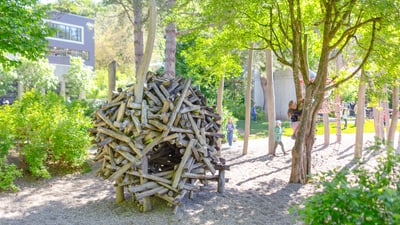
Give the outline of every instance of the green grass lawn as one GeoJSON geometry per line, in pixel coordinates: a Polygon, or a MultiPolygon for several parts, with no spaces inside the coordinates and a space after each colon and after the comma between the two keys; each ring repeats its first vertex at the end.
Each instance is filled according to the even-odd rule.
{"type": "MultiPolygon", "coordinates": [[[[266,138],[268,135],[268,122],[264,121],[251,121],[250,128],[250,138],[266,138]]],[[[342,134],[351,134],[356,132],[356,128],[354,125],[354,121],[353,117],[350,121],[349,119],[347,129],[343,129],[342,130],[342,134]]],[[[374,133],[374,127],[373,120],[367,118],[364,125],[364,133],[374,133]]],[[[284,136],[291,136],[293,131],[290,127],[290,121],[282,121],[282,126],[284,129],[284,136]]],[[[244,128],[245,120],[238,120],[236,124],[236,128],[238,129],[239,135],[241,139],[244,132],[244,128]]],[[[317,124],[317,130],[316,134],[319,135],[324,134],[324,130],[323,123],[321,122],[317,124]]],[[[336,122],[330,122],[330,133],[335,135],[336,131],[336,122]]],[[[398,125],[397,130],[400,130],[400,125],[398,125]]],[[[342,120],[342,128],[344,127],[344,123],[342,120]]]]}

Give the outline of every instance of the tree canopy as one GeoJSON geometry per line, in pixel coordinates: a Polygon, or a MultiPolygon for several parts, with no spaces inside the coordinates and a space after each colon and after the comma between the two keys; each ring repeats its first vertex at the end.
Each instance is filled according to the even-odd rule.
{"type": "Polygon", "coordinates": [[[48,6],[37,4],[37,0],[14,0],[12,1],[0,1],[0,62],[5,68],[9,68],[14,65],[18,64],[17,56],[22,56],[28,59],[34,60],[45,56],[48,41],[45,38],[52,35],[52,31],[45,23],[43,19],[47,17],[48,6]]]}

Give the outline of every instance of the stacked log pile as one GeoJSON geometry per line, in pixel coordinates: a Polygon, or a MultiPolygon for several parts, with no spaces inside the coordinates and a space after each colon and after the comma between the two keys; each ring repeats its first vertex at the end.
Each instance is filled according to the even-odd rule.
{"type": "Polygon", "coordinates": [[[160,77],[152,76],[147,79],[141,104],[135,102],[133,87],[115,94],[110,102],[99,109],[95,112],[94,127],[91,131],[98,149],[94,160],[102,161],[102,165],[97,174],[103,178],[114,182],[116,187],[121,187],[131,193],[140,206],[142,198],[155,196],[166,201],[172,206],[179,205],[186,194],[198,189],[209,181],[218,181],[218,191],[222,192],[225,180],[223,171],[230,168],[225,164],[223,159],[217,157],[219,150],[218,139],[224,136],[219,132],[221,125],[219,115],[214,112],[214,108],[206,106],[206,99],[201,92],[191,87],[191,80],[180,78],[168,79],[160,77]]]}

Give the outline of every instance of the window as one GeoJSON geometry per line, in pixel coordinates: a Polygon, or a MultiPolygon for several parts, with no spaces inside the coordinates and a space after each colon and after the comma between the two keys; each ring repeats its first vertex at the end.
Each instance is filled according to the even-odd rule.
{"type": "Polygon", "coordinates": [[[48,55],[51,56],[69,56],[80,57],[85,60],[89,60],[89,53],[86,51],[77,50],[65,48],[55,47],[48,46],[48,55]]]}
{"type": "Polygon", "coordinates": [[[56,34],[52,37],[54,38],[66,40],[70,41],[83,43],[83,39],[82,37],[83,32],[83,28],[78,26],[66,25],[66,24],[49,21],[47,21],[49,27],[56,29],[56,34]]]}

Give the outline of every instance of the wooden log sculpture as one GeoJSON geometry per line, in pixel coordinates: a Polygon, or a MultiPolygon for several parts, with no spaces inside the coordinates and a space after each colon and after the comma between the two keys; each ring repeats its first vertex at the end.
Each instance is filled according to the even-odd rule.
{"type": "Polygon", "coordinates": [[[95,112],[94,128],[90,129],[98,148],[95,161],[103,161],[97,175],[114,182],[116,187],[122,188],[132,194],[139,206],[144,212],[142,199],[155,196],[168,202],[169,206],[179,206],[184,195],[198,189],[209,181],[218,181],[218,192],[223,192],[225,180],[223,171],[230,169],[225,164],[225,160],[217,157],[217,153],[220,149],[217,139],[224,137],[220,132],[220,116],[214,112],[214,108],[206,106],[206,99],[201,92],[191,87],[191,80],[180,78],[168,79],[161,77],[149,75],[145,85],[142,104],[134,103],[134,97],[133,87],[118,93],[114,93],[112,100],[95,112]],[[142,162],[147,163],[144,168],[142,162]],[[146,160],[141,159],[146,156],[146,160]],[[142,170],[147,167],[147,171],[142,170]]]}

